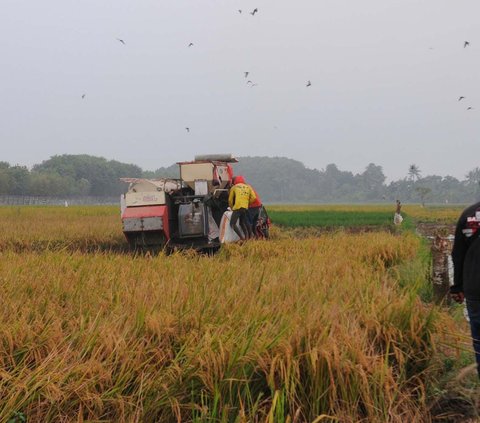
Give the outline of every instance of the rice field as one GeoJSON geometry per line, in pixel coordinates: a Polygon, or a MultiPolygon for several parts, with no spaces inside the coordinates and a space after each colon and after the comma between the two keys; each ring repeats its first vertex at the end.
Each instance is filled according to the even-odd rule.
{"type": "MultiPolygon", "coordinates": [[[[386,229],[393,226],[393,216],[395,209],[395,204],[376,204],[372,205],[274,205],[267,208],[274,222],[287,227],[299,227],[303,226],[322,227],[343,227],[347,228],[363,226],[379,226],[386,229]]],[[[419,205],[406,204],[402,206],[402,214],[405,220],[403,225],[412,229],[414,222],[455,224],[465,206],[458,205],[444,206],[435,205],[423,207],[419,205]]]]}
{"type": "Polygon", "coordinates": [[[287,227],[312,227],[335,228],[347,227],[350,228],[372,226],[379,226],[386,228],[393,225],[393,220],[391,211],[367,211],[317,210],[299,211],[293,212],[288,210],[280,211],[274,210],[269,211],[269,215],[275,224],[287,227]]]}
{"type": "Polygon", "coordinates": [[[453,357],[469,346],[468,338],[448,312],[430,303],[431,289],[427,281],[429,264],[422,241],[411,232],[329,233],[297,239],[275,227],[270,241],[253,241],[240,245],[227,245],[214,257],[190,253],[139,255],[127,252],[116,207],[26,208],[0,208],[0,421],[63,422],[379,422],[431,421],[429,406],[432,390],[445,368],[445,355],[453,357]]]}

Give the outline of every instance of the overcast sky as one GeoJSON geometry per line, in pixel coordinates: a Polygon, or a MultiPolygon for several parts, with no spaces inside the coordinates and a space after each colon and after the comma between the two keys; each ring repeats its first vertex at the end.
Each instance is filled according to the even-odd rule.
{"type": "Polygon", "coordinates": [[[479,165],[480,103],[480,2],[476,0],[167,0],[1,0],[0,34],[0,160],[31,166],[57,154],[90,154],[132,163],[151,170],[179,161],[193,159],[194,154],[230,152],[238,156],[284,156],[302,161],[307,167],[321,169],[334,162],[342,169],[360,173],[371,162],[382,166],[389,180],[406,176],[409,164],[417,163],[423,174],[451,175],[463,179],[467,171],[479,165]],[[258,7],[255,17],[248,13],[258,7]],[[465,39],[472,44],[464,49],[465,39]]]}

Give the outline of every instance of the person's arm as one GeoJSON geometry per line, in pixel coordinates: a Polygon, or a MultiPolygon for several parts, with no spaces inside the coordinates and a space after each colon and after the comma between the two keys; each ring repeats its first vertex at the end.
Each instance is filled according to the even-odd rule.
{"type": "Polygon", "coordinates": [[[249,204],[253,203],[256,199],[257,198],[253,189],[250,186],[250,191],[249,204]]]}
{"type": "MultiPolygon", "coordinates": [[[[464,229],[466,221],[466,214],[464,213],[460,218],[457,223],[455,234],[454,243],[452,251],[452,259],[454,267],[454,284],[450,288],[450,292],[452,296],[460,294],[463,301],[463,266],[464,260],[468,247],[465,237],[461,229],[464,229]]],[[[456,298],[453,299],[457,300],[456,298]]]]}
{"type": "Polygon", "coordinates": [[[233,187],[230,189],[228,201],[229,205],[229,207],[233,209],[235,194],[234,190],[235,191],[234,187],[233,187]]]}

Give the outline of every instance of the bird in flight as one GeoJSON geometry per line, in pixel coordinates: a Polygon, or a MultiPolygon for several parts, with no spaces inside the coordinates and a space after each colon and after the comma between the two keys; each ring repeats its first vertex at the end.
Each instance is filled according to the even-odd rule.
{"type": "Polygon", "coordinates": [[[241,15],[242,11],[240,8],[238,11],[241,15]]]}
{"type": "Polygon", "coordinates": [[[473,107],[469,107],[468,106],[467,111],[469,110],[473,110],[473,107]]]}
{"type": "Polygon", "coordinates": [[[258,9],[256,8],[251,12],[250,13],[253,17],[258,11],[258,9]]]}
{"type": "Polygon", "coordinates": [[[465,97],[464,96],[460,96],[458,99],[458,101],[462,101],[460,100],[465,99],[465,97]]]}
{"type": "Polygon", "coordinates": [[[85,98],[86,94],[84,94],[80,97],[83,99],[85,98]]]}
{"type": "Polygon", "coordinates": [[[306,85],[306,87],[310,87],[312,85],[310,80],[309,80],[306,85]]]}
{"type": "Polygon", "coordinates": [[[189,47],[193,46],[194,45],[191,41],[188,46],[189,47]]]}
{"type": "Polygon", "coordinates": [[[126,45],[125,41],[122,39],[117,38],[118,41],[124,45],[126,45]]]}
{"type": "Polygon", "coordinates": [[[185,127],[185,130],[189,133],[190,132],[190,128],[189,127],[185,127]]]}
{"type": "Polygon", "coordinates": [[[470,42],[469,41],[465,41],[464,44],[464,48],[465,48],[470,45],[470,42]]]}
{"type": "Polygon", "coordinates": [[[244,72],[245,79],[246,78],[247,78],[249,74],[248,70],[247,72],[244,72]]]}

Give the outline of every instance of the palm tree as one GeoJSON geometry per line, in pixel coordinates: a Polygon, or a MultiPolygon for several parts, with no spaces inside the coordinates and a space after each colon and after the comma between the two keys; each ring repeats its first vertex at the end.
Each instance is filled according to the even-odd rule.
{"type": "Polygon", "coordinates": [[[411,164],[408,171],[409,179],[415,182],[416,179],[418,181],[421,177],[421,172],[418,166],[414,164],[411,164]]]}

